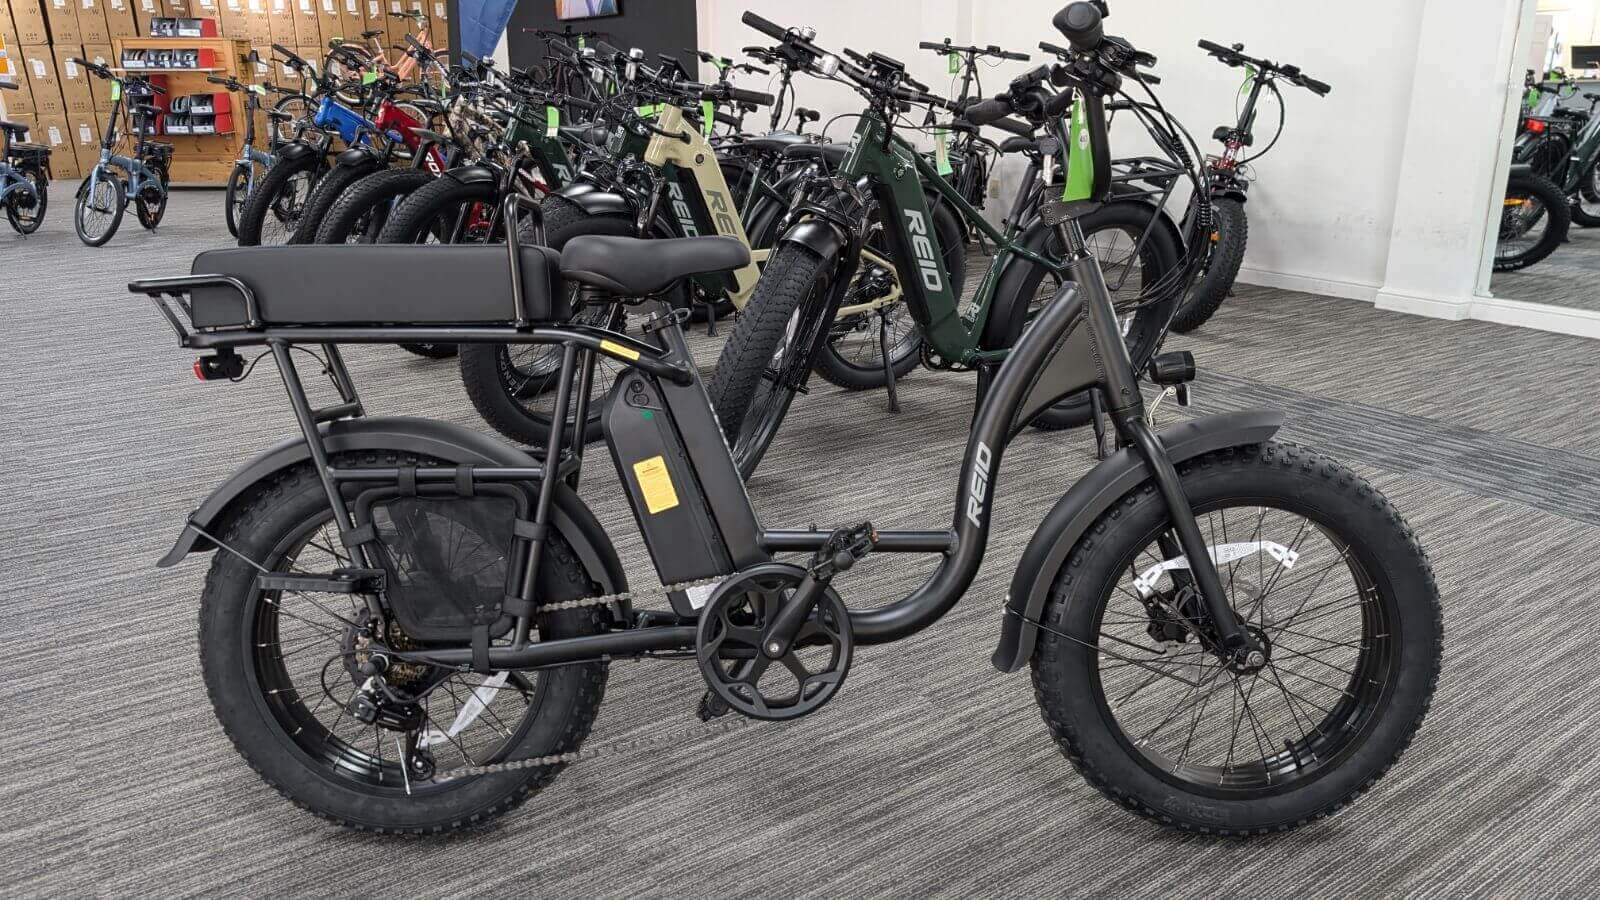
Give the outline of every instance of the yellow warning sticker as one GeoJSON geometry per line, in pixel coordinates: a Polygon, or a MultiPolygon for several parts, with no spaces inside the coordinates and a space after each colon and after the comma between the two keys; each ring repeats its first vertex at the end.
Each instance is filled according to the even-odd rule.
{"type": "Polygon", "coordinates": [[[640,352],[624,345],[608,340],[602,340],[600,345],[603,350],[621,357],[631,360],[636,360],[640,358],[640,352]]]}
{"type": "Polygon", "coordinates": [[[648,512],[653,515],[677,507],[679,503],[664,457],[659,455],[633,464],[633,470],[646,504],[648,512]]]}

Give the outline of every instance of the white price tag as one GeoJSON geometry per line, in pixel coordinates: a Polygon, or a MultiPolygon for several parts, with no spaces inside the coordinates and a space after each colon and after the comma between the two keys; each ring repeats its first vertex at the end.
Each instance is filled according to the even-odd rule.
{"type": "Polygon", "coordinates": [[[53,0],[53,4],[56,8],[61,9],[66,9],[67,5],[66,0],[53,0]]]}
{"type": "Polygon", "coordinates": [[[92,10],[94,6],[93,0],[82,0],[82,4],[84,9],[92,10]]]}
{"type": "Polygon", "coordinates": [[[79,132],[80,142],[87,145],[93,142],[93,135],[88,125],[80,122],[79,127],[79,132]]]}
{"type": "Polygon", "coordinates": [[[141,0],[141,8],[147,13],[154,14],[156,11],[156,5],[154,0],[141,0]]]}
{"type": "Polygon", "coordinates": [[[398,13],[402,12],[402,6],[399,0],[391,0],[390,5],[390,11],[393,13],[398,13]]]}
{"type": "Polygon", "coordinates": [[[329,15],[333,15],[337,14],[337,9],[333,1],[334,0],[323,0],[322,4],[324,13],[329,15]]]}
{"type": "Polygon", "coordinates": [[[282,64],[283,74],[286,76],[291,76],[295,74],[294,69],[287,63],[282,64]]]}
{"type": "Polygon", "coordinates": [[[301,12],[308,14],[314,13],[314,9],[311,4],[310,0],[300,0],[299,5],[301,12]]]}
{"type": "Polygon", "coordinates": [[[287,8],[287,0],[274,0],[273,5],[274,11],[281,13],[285,12],[287,8]]]}
{"type": "Polygon", "coordinates": [[[42,60],[37,59],[30,60],[31,66],[34,72],[34,77],[41,79],[46,78],[46,68],[42,60]]]}
{"type": "Polygon", "coordinates": [[[54,125],[49,125],[47,131],[49,141],[52,146],[58,146],[63,143],[63,139],[58,127],[54,125]]]}
{"type": "Polygon", "coordinates": [[[437,1],[434,5],[434,17],[442,20],[446,18],[446,4],[437,1]]]}
{"type": "Polygon", "coordinates": [[[357,0],[346,0],[345,6],[347,14],[354,16],[359,14],[359,8],[357,0]]]}
{"type": "Polygon", "coordinates": [[[255,64],[258,76],[265,77],[270,74],[270,69],[267,63],[262,61],[257,61],[255,64]]]}
{"type": "Polygon", "coordinates": [[[76,80],[79,76],[78,67],[73,59],[69,58],[64,61],[64,68],[68,79],[76,80]]]}
{"type": "Polygon", "coordinates": [[[215,0],[200,0],[200,6],[203,8],[213,10],[217,9],[215,0]]]}
{"type": "Polygon", "coordinates": [[[126,8],[123,0],[110,0],[110,4],[112,8],[118,11],[122,11],[126,8]]]}

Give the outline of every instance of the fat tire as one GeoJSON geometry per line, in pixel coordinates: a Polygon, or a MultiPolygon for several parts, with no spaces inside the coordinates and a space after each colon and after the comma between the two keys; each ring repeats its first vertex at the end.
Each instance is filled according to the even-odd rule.
{"type": "Polygon", "coordinates": [[[315,244],[344,244],[363,216],[379,204],[389,203],[407,196],[435,180],[436,176],[424,171],[409,169],[386,169],[369,174],[344,190],[325,216],[316,233],[315,244]]]}
{"type": "Polygon", "coordinates": [[[1241,266],[1248,238],[1248,221],[1244,205],[1236,199],[1223,198],[1212,200],[1213,230],[1217,236],[1201,276],[1191,288],[1174,316],[1171,328],[1178,333],[1189,333],[1200,327],[1214,315],[1229,295],[1241,266]]]}
{"type": "MultiPolygon", "coordinates": [[[[270,167],[258,182],[256,190],[246,203],[239,223],[238,246],[257,246],[261,244],[263,226],[273,207],[296,175],[307,174],[315,181],[318,168],[322,163],[322,159],[313,155],[290,160],[280,160],[270,167]]],[[[311,191],[315,190],[314,182],[311,191]]]]}
{"type": "Polygon", "coordinates": [[[1368,742],[1354,749],[1352,760],[1299,788],[1270,798],[1224,799],[1194,792],[1154,774],[1137,759],[1138,752],[1123,741],[1084,676],[1084,642],[1094,647],[1094,621],[1104,597],[1115,591],[1123,561],[1138,549],[1129,547],[1168,519],[1164,502],[1148,480],[1102,514],[1079,541],[1055,578],[1031,663],[1034,688],[1043,719],[1062,752],[1085,779],[1110,800],[1139,815],[1178,830],[1238,836],[1287,831],[1338,812],[1371,787],[1406,750],[1429,708],[1441,666],[1443,623],[1432,569],[1413,532],[1383,495],[1351,470],[1320,453],[1290,444],[1271,442],[1211,452],[1179,466],[1185,494],[1198,506],[1216,500],[1294,498],[1293,508],[1312,507],[1339,530],[1368,571],[1393,595],[1401,635],[1400,660],[1393,690],[1368,742]]]}
{"type": "Polygon", "coordinates": [[[471,202],[495,203],[498,195],[498,187],[491,183],[465,183],[446,175],[415,191],[393,212],[378,238],[378,243],[416,243],[441,212],[471,202]]]}
{"type": "Polygon", "coordinates": [[[771,360],[787,332],[789,322],[798,307],[820,286],[827,290],[825,275],[834,264],[803,244],[783,243],[776,249],[756,289],[723,348],[707,390],[742,477],[748,479],[757,468],[778,428],[775,424],[764,436],[753,436],[740,443],[741,431],[747,418],[753,415],[777,416],[780,424],[793,397],[791,392],[776,391],[767,396],[782,408],[752,410],[752,406],[771,360]]]}
{"type": "Polygon", "coordinates": [[[1571,208],[1563,191],[1550,179],[1534,174],[1512,174],[1508,180],[1507,189],[1508,194],[1514,189],[1519,189],[1538,198],[1544,205],[1550,222],[1540,241],[1528,250],[1514,257],[1503,259],[1496,254],[1493,264],[1493,271],[1514,271],[1537,264],[1555,252],[1566,239],[1571,224],[1571,208]]]}
{"type": "MultiPolygon", "coordinates": [[[[508,351],[506,344],[471,344],[460,347],[459,361],[462,381],[469,400],[487,424],[504,437],[525,446],[543,447],[547,441],[550,425],[548,418],[530,412],[511,396],[501,375],[501,367],[508,351]]],[[[621,214],[590,214],[571,201],[552,194],[542,204],[546,246],[559,251],[572,237],[583,235],[635,236],[634,218],[621,214]]],[[[602,431],[597,410],[584,430],[584,443],[601,439],[602,431]]],[[[533,236],[530,229],[524,239],[531,243],[533,236]]]]}
{"type": "Polygon", "coordinates": [[[304,209],[288,244],[305,244],[316,243],[318,231],[329,212],[347,189],[376,170],[366,165],[356,166],[336,165],[317,181],[306,201],[304,209]]]}
{"type": "MultiPolygon", "coordinates": [[[[464,778],[459,788],[429,797],[380,796],[328,777],[285,735],[277,720],[261,706],[258,688],[252,687],[250,654],[240,651],[250,623],[245,611],[254,591],[256,570],[230,552],[215,553],[200,600],[199,645],[203,678],[219,722],[239,753],[263,781],[301,808],[349,829],[382,833],[437,834],[479,825],[510,811],[550,784],[565,766],[558,765],[464,778]]],[[[311,467],[299,464],[256,486],[224,529],[222,540],[248,557],[263,562],[291,530],[327,509],[327,499],[311,467]]],[[[520,744],[508,753],[509,758],[529,758],[576,750],[588,735],[604,696],[609,666],[603,662],[555,668],[539,675],[548,680],[539,713],[520,744]]],[[[554,534],[541,565],[541,577],[590,595],[598,593],[565,540],[554,534]]],[[[540,618],[539,629],[543,639],[601,633],[606,628],[597,607],[585,607],[540,618]]],[[[370,466],[449,464],[394,452],[374,451],[342,455],[341,465],[370,466]]]]}
{"type": "Polygon", "coordinates": [[[17,166],[17,171],[28,179],[37,192],[37,203],[31,221],[25,223],[20,216],[16,206],[18,195],[13,193],[6,203],[6,215],[9,223],[17,233],[24,235],[32,234],[42,226],[48,207],[48,173],[36,164],[29,162],[17,166]]]}
{"type": "Polygon", "coordinates": [[[225,222],[231,237],[237,239],[239,232],[239,221],[242,217],[242,206],[248,198],[249,181],[251,173],[251,166],[244,164],[237,164],[230,173],[225,194],[225,222]]]}

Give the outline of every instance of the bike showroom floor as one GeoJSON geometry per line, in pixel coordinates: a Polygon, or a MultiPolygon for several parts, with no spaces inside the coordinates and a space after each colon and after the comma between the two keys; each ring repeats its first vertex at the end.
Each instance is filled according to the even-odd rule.
{"type": "Polygon", "coordinates": [[[1523,270],[1494,273],[1490,290],[1495,297],[1583,309],[1600,310],[1600,297],[1593,289],[1596,278],[1600,276],[1600,228],[1584,228],[1574,223],[1569,230],[1569,241],[1540,263],[1523,270]]]}
{"type": "MultiPolygon", "coordinates": [[[[1362,303],[1245,286],[1201,332],[1170,345],[1195,351],[1202,367],[1193,410],[1204,414],[1267,404],[1289,411],[1284,435],[1341,455],[1395,500],[1430,551],[1446,607],[1446,662],[1434,708],[1402,766],[1341,816],[1282,837],[1241,841],[1175,836],[1114,808],[1070,769],[1041,725],[1026,673],[1002,677],[989,666],[1007,582],[1031,528],[1060,493],[1093,464],[1089,432],[1027,433],[1012,446],[999,477],[993,539],[980,580],[947,620],[906,642],[860,653],[846,689],[825,710],[794,724],[760,725],[679,749],[641,751],[573,765],[543,794],[490,829],[434,841],[345,834],[295,809],[243,768],[206,704],[196,651],[196,601],[208,560],[154,569],[198,499],[258,449],[294,429],[275,374],[265,370],[241,386],[199,384],[156,310],[123,290],[131,277],[185,273],[195,252],[227,242],[217,192],[180,192],[156,235],[131,222],[102,250],[79,245],[64,202],[31,239],[0,233],[0,369],[8,462],[0,502],[6,624],[0,632],[0,688],[5,724],[0,869],[15,894],[349,894],[583,896],[780,894],[1290,896],[1431,892],[1584,895],[1600,890],[1600,865],[1592,851],[1594,786],[1600,770],[1600,655],[1595,652],[1592,585],[1600,581],[1600,421],[1593,414],[1591,342],[1477,322],[1449,323],[1377,311],[1362,303]]],[[[848,394],[823,385],[802,399],[750,488],[760,511],[787,510],[779,525],[872,521],[881,527],[945,526],[972,402],[972,376],[918,371],[901,384],[902,414],[889,417],[882,393],[848,394]]],[[[689,726],[703,686],[689,663],[617,663],[592,745],[689,726]]],[[[453,366],[373,346],[350,350],[352,368],[373,413],[430,415],[480,428],[453,366]]],[[[584,494],[616,536],[636,587],[655,583],[609,463],[594,455],[584,494]]],[[[927,571],[871,557],[841,583],[852,606],[899,596],[927,571]]],[[[709,366],[719,339],[695,338],[709,366]]]]}

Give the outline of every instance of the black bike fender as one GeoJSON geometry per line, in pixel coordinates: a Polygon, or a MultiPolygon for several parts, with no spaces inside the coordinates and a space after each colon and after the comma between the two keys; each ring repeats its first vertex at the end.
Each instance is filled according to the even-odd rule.
{"type": "Polygon", "coordinates": [[[316,149],[307,144],[297,141],[291,141],[280,147],[275,153],[276,158],[278,162],[289,162],[301,160],[316,154],[316,149]]]}
{"type": "Polygon", "coordinates": [[[379,152],[373,148],[364,146],[357,146],[341,151],[335,158],[335,164],[346,168],[359,166],[376,167],[382,165],[383,161],[379,152]]]}
{"type": "MultiPolygon", "coordinates": [[[[522,451],[486,434],[445,422],[408,417],[381,417],[338,421],[321,426],[325,447],[331,453],[358,450],[394,450],[418,453],[465,464],[503,466],[538,466],[538,462],[522,451]]],[[[174,546],[156,565],[162,568],[174,566],[189,554],[215,549],[215,544],[201,532],[215,534],[226,525],[255,486],[290,467],[310,463],[310,450],[302,437],[287,439],[263,451],[222,484],[192,513],[174,546]]],[[[587,573],[608,594],[626,590],[626,575],[609,537],[587,506],[565,483],[558,483],[554,497],[554,524],[574,550],[587,573]]]]}
{"type": "Polygon", "coordinates": [[[620,214],[630,216],[635,214],[634,208],[624,196],[617,192],[605,190],[590,182],[579,180],[563,186],[553,194],[578,206],[588,215],[620,214]]]}
{"type": "Polygon", "coordinates": [[[449,177],[463,184],[498,184],[501,174],[489,166],[475,164],[453,168],[446,173],[446,177],[449,177]]]}
{"type": "MultiPolygon", "coordinates": [[[[1082,536],[1105,511],[1150,478],[1144,464],[1133,449],[1126,447],[1100,463],[1056,502],[1032,537],[1020,559],[1009,590],[1002,619],[1001,637],[991,663],[1002,672],[1016,672],[1032,655],[1037,635],[1037,626],[1055,577],[1082,536]]],[[[1162,430],[1157,436],[1175,464],[1218,449],[1264,442],[1279,430],[1286,416],[1278,410],[1247,410],[1186,421],[1162,430]]]]}
{"type": "MultiPolygon", "coordinates": [[[[996,283],[993,305],[989,312],[980,342],[982,348],[989,349],[1010,347],[1015,343],[1026,323],[1025,307],[1034,298],[1020,289],[1020,283],[1034,264],[1023,256],[1009,255],[996,283]]],[[[1014,241],[1036,254],[1044,255],[1053,230],[1036,216],[1014,241]]],[[[1116,204],[1139,204],[1154,210],[1160,226],[1167,231],[1180,251],[1186,246],[1181,231],[1168,212],[1145,199],[1123,197],[1108,202],[1105,206],[1116,204]]]]}
{"type": "Polygon", "coordinates": [[[815,252],[824,260],[837,259],[847,248],[847,239],[836,226],[820,219],[806,219],[789,228],[779,239],[779,243],[791,243],[803,245],[815,252]]]}

